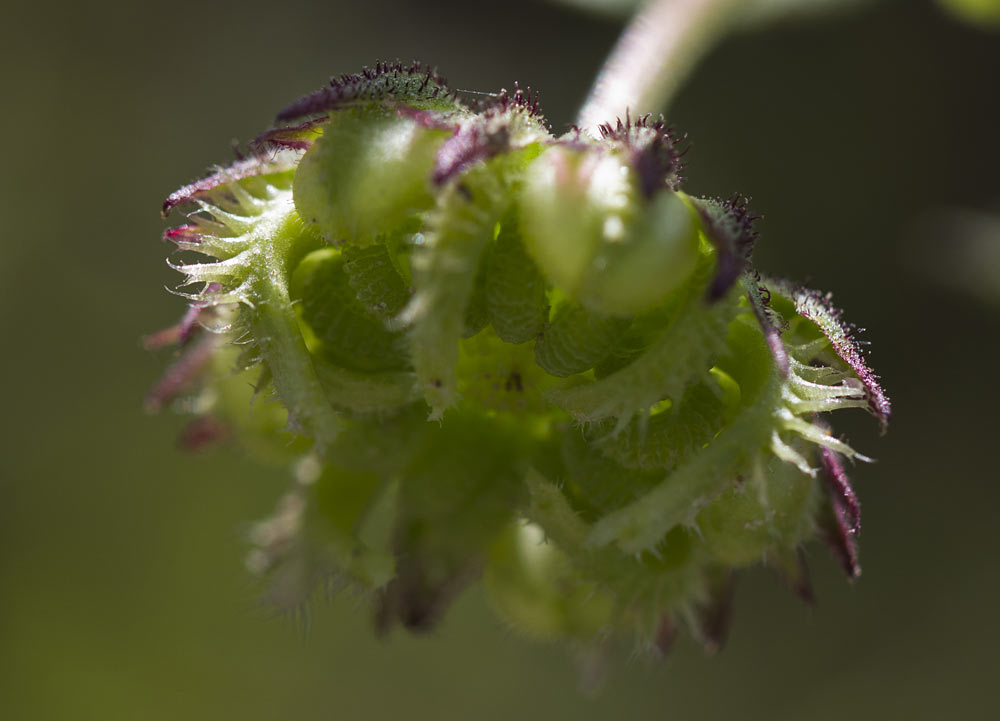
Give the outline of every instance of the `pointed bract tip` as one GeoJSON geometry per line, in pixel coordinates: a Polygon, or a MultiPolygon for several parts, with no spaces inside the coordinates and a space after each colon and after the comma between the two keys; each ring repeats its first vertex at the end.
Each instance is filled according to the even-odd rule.
{"type": "Polygon", "coordinates": [[[185,186],[170,194],[162,204],[161,214],[165,219],[173,209],[181,205],[206,197],[230,184],[247,178],[281,172],[292,169],[297,161],[297,155],[294,161],[286,155],[278,153],[270,156],[262,155],[253,155],[235,161],[227,166],[219,168],[205,177],[185,186]]]}
{"type": "Polygon", "coordinates": [[[861,513],[860,504],[841,461],[841,455],[826,447],[820,447],[822,474],[830,494],[836,501],[835,511],[839,511],[846,529],[854,535],[859,534],[861,529],[861,513]]]}
{"type": "Polygon", "coordinates": [[[886,432],[891,415],[891,404],[880,384],[879,378],[865,361],[860,343],[855,336],[860,330],[843,320],[841,311],[832,305],[830,294],[825,294],[784,281],[768,279],[767,283],[794,302],[796,311],[801,316],[813,322],[828,339],[834,352],[855,374],[865,388],[869,411],[878,421],[881,433],[886,432]]]}
{"type": "Polygon", "coordinates": [[[831,495],[829,504],[820,518],[820,526],[823,537],[850,581],[856,580],[861,575],[861,570],[857,540],[857,534],[852,531],[848,513],[837,496],[831,495]]]}

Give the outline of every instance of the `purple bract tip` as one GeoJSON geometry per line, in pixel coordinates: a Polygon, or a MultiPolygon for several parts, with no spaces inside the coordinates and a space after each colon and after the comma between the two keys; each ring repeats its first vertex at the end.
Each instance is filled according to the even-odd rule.
{"type": "Polygon", "coordinates": [[[283,172],[294,167],[294,163],[286,156],[277,155],[273,157],[258,155],[254,155],[234,161],[228,166],[219,169],[205,177],[181,188],[170,194],[164,202],[162,208],[162,217],[167,217],[172,210],[178,206],[206,196],[231,183],[251,177],[283,172]]]}
{"type": "Polygon", "coordinates": [[[878,419],[882,434],[886,431],[891,413],[891,404],[879,382],[879,378],[865,362],[859,342],[855,338],[856,328],[842,320],[842,312],[831,304],[831,295],[796,286],[786,281],[767,281],[772,286],[783,295],[793,300],[796,311],[799,315],[813,322],[828,339],[834,351],[854,372],[865,388],[869,410],[878,419]]]}

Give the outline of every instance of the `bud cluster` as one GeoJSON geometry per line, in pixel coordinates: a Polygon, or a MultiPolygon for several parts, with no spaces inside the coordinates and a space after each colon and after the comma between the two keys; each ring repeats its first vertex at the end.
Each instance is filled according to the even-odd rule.
{"type": "Polygon", "coordinates": [[[759,276],[750,263],[757,232],[745,201],[696,198],[681,191],[683,143],[663,122],[641,117],[554,137],[532,93],[504,91],[485,102],[467,103],[436,74],[418,65],[384,64],[341,78],[281,112],[278,125],[253,142],[250,155],[170,195],[163,210],[185,207],[188,221],[165,234],[185,254],[201,254],[201,262],[177,262],[191,306],[181,325],[158,338],[178,341],[183,353],[148,398],[152,407],[173,402],[200,414],[186,436],[194,446],[225,431],[244,441],[254,454],[297,462],[296,482],[272,518],[255,526],[250,566],[269,580],[271,600],[294,609],[321,583],[360,589],[373,603],[379,624],[427,628],[466,584],[481,575],[499,614],[515,628],[534,636],[589,642],[624,634],[661,650],[681,625],[713,647],[720,643],[734,570],[764,561],[806,592],[799,547],[820,532],[833,544],[851,577],[858,573],[859,506],[843,469],[843,458],[863,459],[819,418],[836,408],[865,407],[885,424],[890,405],[828,297],[759,276]]]}

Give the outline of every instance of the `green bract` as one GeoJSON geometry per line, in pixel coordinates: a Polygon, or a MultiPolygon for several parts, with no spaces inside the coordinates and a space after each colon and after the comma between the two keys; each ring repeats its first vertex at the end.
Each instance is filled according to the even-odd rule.
{"type": "Polygon", "coordinates": [[[437,76],[419,66],[379,65],[302,99],[279,116],[281,124],[253,143],[251,155],[171,195],[164,209],[188,208],[188,223],[166,233],[179,248],[208,258],[175,266],[186,276],[191,309],[173,335],[186,350],[148,399],[154,408],[180,395],[201,416],[185,438],[195,445],[226,428],[262,457],[297,463],[296,482],[276,513],[253,532],[251,567],[271,580],[270,599],[288,609],[305,602],[316,585],[331,581],[365,591],[380,623],[427,628],[462,587],[482,573],[497,610],[514,627],[535,636],[596,643],[623,634],[662,650],[678,625],[687,625],[713,649],[721,640],[720,609],[725,607],[734,570],[765,561],[802,586],[798,549],[818,532],[827,535],[851,576],[856,575],[859,509],[840,460],[860,457],[818,418],[837,408],[864,407],[886,422],[889,404],[828,297],[756,275],[749,262],[756,233],[744,202],[693,198],[680,190],[678,141],[663,124],[646,117],[553,137],[530,94],[504,92],[481,104],[464,104],[437,76]]]}

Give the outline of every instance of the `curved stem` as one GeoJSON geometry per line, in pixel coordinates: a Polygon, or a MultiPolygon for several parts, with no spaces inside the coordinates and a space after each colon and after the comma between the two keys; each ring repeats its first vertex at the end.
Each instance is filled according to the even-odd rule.
{"type": "Polygon", "coordinates": [[[662,110],[697,62],[726,30],[737,13],[740,0],[652,0],[631,21],[604,65],[578,116],[577,125],[591,133],[598,124],[622,117],[629,111],[635,114],[662,110]]]}

